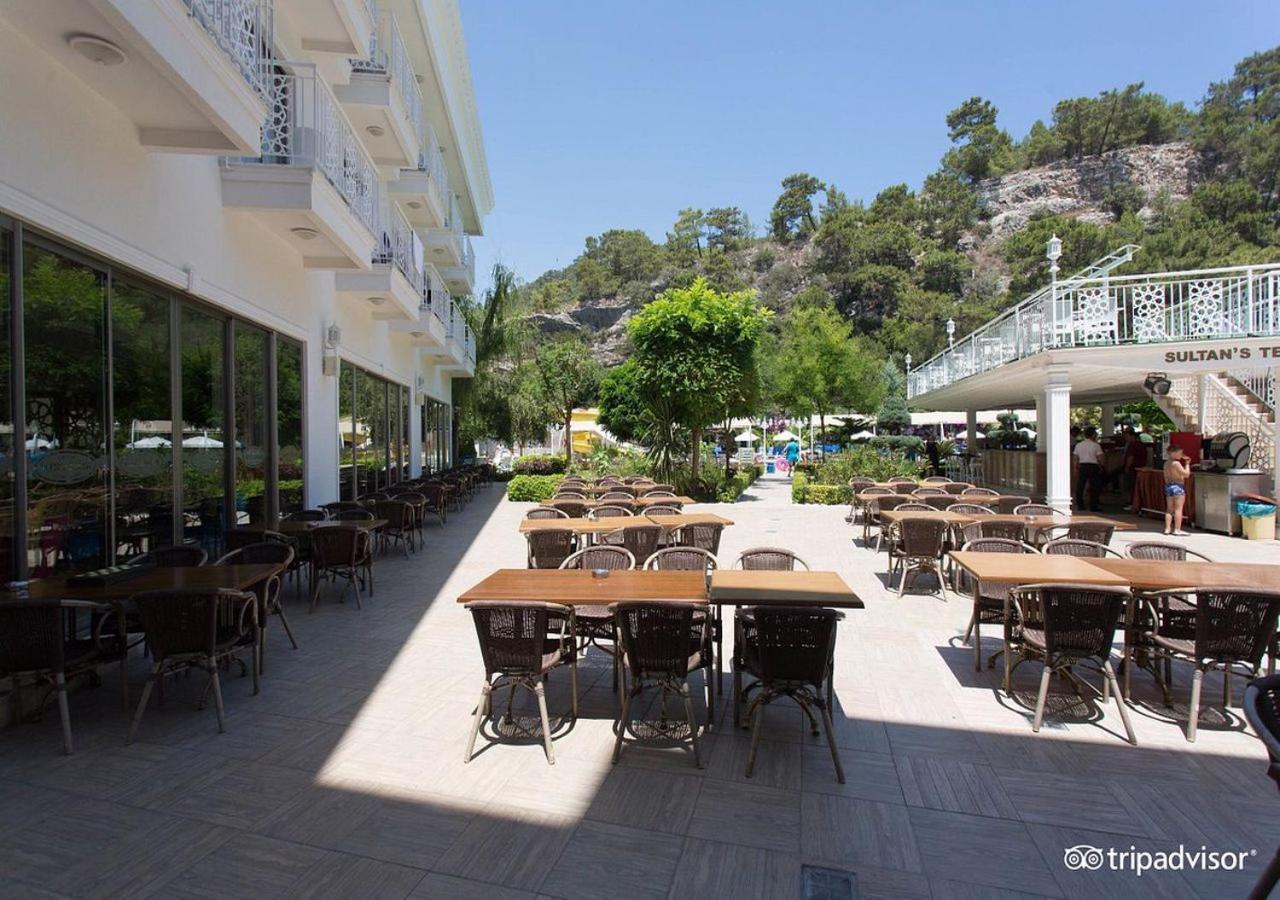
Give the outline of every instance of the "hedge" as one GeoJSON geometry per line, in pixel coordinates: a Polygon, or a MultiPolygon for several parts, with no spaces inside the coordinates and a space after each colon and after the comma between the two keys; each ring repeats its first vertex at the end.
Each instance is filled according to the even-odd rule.
{"type": "Polygon", "coordinates": [[[563,474],[565,470],[565,458],[560,455],[530,455],[521,457],[512,464],[512,472],[517,475],[542,475],[563,474]]]}
{"type": "Polygon", "coordinates": [[[845,505],[851,503],[851,491],[847,485],[818,484],[814,483],[803,473],[798,473],[792,479],[792,502],[799,504],[835,505],[845,505]]]}
{"type": "Polygon", "coordinates": [[[719,487],[717,491],[717,502],[735,502],[740,495],[756,480],[759,474],[759,467],[753,465],[739,470],[719,487]]]}
{"type": "Polygon", "coordinates": [[[560,475],[522,475],[514,475],[507,485],[507,495],[509,500],[515,502],[542,502],[551,498],[557,486],[562,479],[560,475]]]}

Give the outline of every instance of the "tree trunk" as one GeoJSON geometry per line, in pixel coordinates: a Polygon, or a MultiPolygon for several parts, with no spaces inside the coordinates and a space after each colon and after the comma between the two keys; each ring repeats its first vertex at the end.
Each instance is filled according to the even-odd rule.
{"type": "MultiPolygon", "coordinates": [[[[819,415],[820,419],[820,430],[818,440],[822,446],[825,446],[825,412],[820,411],[819,415]]],[[[825,453],[823,456],[825,462],[825,453]]]]}
{"type": "Polygon", "coordinates": [[[696,483],[699,473],[701,440],[702,428],[696,425],[691,432],[691,442],[692,446],[691,463],[691,479],[696,483]]]}
{"type": "Polygon", "coordinates": [[[565,453],[566,461],[565,470],[567,474],[571,468],[572,460],[572,434],[571,430],[572,414],[572,407],[569,407],[566,412],[566,416],[564,421],[565,429],[565,453]]]}

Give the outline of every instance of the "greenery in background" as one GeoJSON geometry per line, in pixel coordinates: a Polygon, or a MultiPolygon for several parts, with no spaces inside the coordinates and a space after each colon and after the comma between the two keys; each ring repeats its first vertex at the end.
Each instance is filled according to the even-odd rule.
{"type": "Polygon", "coordinates": [[[563,457],[556,455],[526,455],[516,460],[512,467],[513,473],[517,475],[525,474],[536,475],[564,474],[566,467],[566,462],[563,457]]]}
{"type": "Polygon", "coordinates": [[[542,392],[564,429],[566,466],[572,460],[572,443],[571,426],[573,409],[589,405],[595,398],[603,371],[580,337],[562,337],[542,343],[538,348],[534,358],[534,363],[540,379],[542,392]]]}
{"type": "Polygon", "coordinates": [[[507,483],[507,495],[509,500],[515,502],[542,502],[550,499],[563,476],[558,475],[514,475],[507,483]]]}
{"type": "Polygon", "coordinates": [[[894,363],[885,363],[882,370],[883,398],[876,412],[877,423],[880,431],[895,435],[909,426],[911,421],[906,399],[906,386],[904,378],[894,363]]]}

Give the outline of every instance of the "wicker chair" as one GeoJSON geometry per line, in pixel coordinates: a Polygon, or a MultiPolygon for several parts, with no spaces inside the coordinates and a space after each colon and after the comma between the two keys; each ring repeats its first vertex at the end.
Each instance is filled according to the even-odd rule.
{"type": "Polygon", "coordinates": [[[673,542],[675,546],[695,547],[706,551],[714,556],[718,554],[724,525],[719,523],[695,523],[681,526],[675,533],[673,537],[673,542]]]}
{"type": "Polygon", "coordinates": [[[659,549],[666,530],[661,526],[654,524],[637,525],[632,524],[603,536],[605,545],[621,547],[631,553],[636,567],[642,567],[653,554],[659,549]]]}
{"type": "Polygon", "coordinates": [[[1125,556],[1134,559],[1165,561],[1181,561],[1192,560],[1208,562],[1213,561],[1210,557],[1174,543],[1155,541],[1139,541],[1128,544],[1125,548],[1125,556]]]}
{"type": "Polygon", "coordinates": [[[838,782],[845,783],[845,776],[836,746],[828,701],[831,695],[829,682],[833,669],[836,629],[839,613],[833,610],[786,607],[758,606],[743,609],[737,618],[739,638],[742,642],[740,667],[735,667],[735,721],[740,721],[738,713],[742,701],[741,676],[744,672],[753,677],[759,692],[747,707],[746,720],[752,726],[752,738],[745,771],[746,777],[752,777],[764,718],[764,708],[780,697],[788,697],[797,703],[810,721],[814,735],[819,734],[818,719],[812,711],[816,706],[826,735],[838,782]]]}
{"type": "MultiPolygon", "coordinates": [[[[973,611],[965,635],[966,642],[972,638],[974,650],[974,671],[982,671],[982,657],[980,627],[984,624],[998,624],[1003,626],[1005,622],[1005,603],[1009,596],[1010,589],[1013,585],[1000,582],[985,582],[974,579],[958,579],[958,585],[968,581],[973,602],[973,611]]],[[[999,537],[979,537],[965,542],[961,549],[966,552],[1037,553],[1035,548],[1019,540],[999,537]]],[[[993,654],[988,665],[992,665],[997,654],[993,654]]]]}
{"type": "Polygon", "coordinates": [[[621,603],[611,607],[625,671],[630,673],[630,686],[624,693],[612,760],[615,765],[619,760],[628,728],[633,700],[641,696],[647,684],[655,685],[660,690],[663,719],[652,727],[665,738],[674,737],[675,723],[669,723],[665,716],[666,698],[670,692],[682,697],[695,763],[699,769],[703,767],[697,729],[688,681],[689,673],[701,669],[710,670],[710,662],[704,650],[709,644],[707,624],[711,620],[707,604],[670,602],[666,603],[621,603]],[[703,635],[695,636],[695,616],[703,621],[703,635]]]}
{"type": "Polygon", "coordinates": [[[943,485],[951,483],[951,479],[945,476],[930,476],[923,478],[921,484],[932,484],[943,485]]]}
{"type": "Polygon", "coordinates": [[[859,494],[865,490],[874,489],[874,481],[864,477],[855,477],[848,480],[851,498],[849,510],[846,516],[846,522],[853,523],[856,519],[860,511],[859,494]]]}
{"type": "Polygon", "coordinates": [[[555,492],[551,499],[554,500],[575,500],[584,501],[588,499],[586,494],[578,491],[566,490],[562,489],[555,492]]]}
{"type": "Polygon", "coordinates": [[[905,476],[894,476],[889,479],[887,483],[890,485],[913,486],[917,484],[917,479],[905,476]]]}
{"type": "Polygon", "coordinates": [[[526,514],[525,518],[535,520],[569,518],[568,514],[556,508],[542,506],[529,510],[526,514]]]}
{"type": "Polygon", "coordinates": [[[1086,540],[1070,538],[1060,538],[1046,543],[1040,548],[1045,555],[1068,555],[1087,558],[1094,558],[1121,557],[1119,553],[1100,543],[1086,540]]]}
{"type": "Polygon", "coordinates": [[[979,520],[963,525],[960,530],[961,543],[967,543],[976,540],[991,538],[1007,539],[1021,542],[1024,538],[1024,523],[1001,520],[979,520]]]}
{"type": "Polygon", "coordinates": [[[680,515],[682,511],[681,506],[677,504],[667,503],[661,504],[652,504],[645,507],[642,514],[648,517],[652,517],[662,515],[680,515]]]}
{"type": "Polygon", "coordinates": [[[359,509],[347,509],[339,510],[332,518],[337,521],[343,522],[360,521],[372,521],[377,518],[373,511],[369,509],[361,508],[359,509]]]}
{"type": "Polygon", "coordinates": [[[775,571],[793,571],[797,569],[807,571],[811,568],[806,561],[791,551],[784,548],[772,547],[755,547],[742,552],[733,564],[733,568],[744,570],[775,571]]]}
{"type": "Polygon", "coordinates": [[[676,495],[676,486],[669,484],[659,483],[636,488],[638,496],[646,496],[653,493],[676,495]]]}
{"type": "Polygon", "coordinates": [[[428,511],[428,502],[425,494],[415,490],[403,490],[395,495],[394,500],[402,501],[410,505],[412,512],[412,533],[418,546],[422,546],[424,539],[425,516],[428,511]]]}
{"type": "MultiPolygon", "coordinates": [[[[583,653],[591,644],[612,658],[614,690],[620,689],[618,658],[612,613],[609,608],[597,605],[583,605],[575,608],[576,624],[574,635],[583,653]],[[614,646],[604,646],[605,641],[614,646]]],[[[568,557],[560,564],[559,569],[606,570],[610,571],[633,570],[637,567],[637,559],[628,548],[612,545],[598,545],[579,550],[568,557]]]]}
{"type": "Polygon", "coordinates": [[[649,557],[643,567],[648,570],[703,571],[708,574],[718,568],[718,559],[708,551],[697,547],[685,546],[675,546],[658,550],[649,557]]]}
{"type": "Polygon", "coordinates": [[[528,532],[525,536],[527,541],[527,564],[529,569],[558,569],[566,558],[570,556],[576,548],[575,531],[567,528],[551,528],[528,532]]]}
{"type": "Polygon", "coordinates": [[[1044,529],[1043,533],[1047,540],[1053,540],[1055,535],[1060,539],[1067,539],[1087,541],[1104,545],[1109,545],[1115,530],[1115,526],[1109,523],[1099,522],[1074,522],[1069,524],[1057,525],[1044,529]]]}
{"type": "Polygon", "coordinates": [[[572,714],[575,720],[578,714],[576,648],[573,637],[574,613],[571,608],[550,604],[486,602],[473,602],[465,606],[473,615],[485,670],[485,680],[464,755],[464,764],[472,759],[476,739],[486,718],[491,714],[493,689],[509,688],[506,721],[513,724],[512,705],[516,688],[523,687],[535,695],[539,709],[545,754],[549,764],[555,764],[550,723],[545,695],[544,682],[552,670],[566,664],[570,665],[572,714]],[[553,617],[561,623],[558,637],[549,637],[549,631],[553,617]]]}
{"type": "Polygon", "coordinates": [[[23,681],[35,685],[50,684],[56,695],[61,723],[64,754],[71,754],[74,750],[66,685],[77,676],[94,672],[98,664],[111,659],[123,659],[122,644],[116,636],[103,637],[107,616],[98,616],[91,639],[70,637],[68,614],[83,609],[100,612],[106,611],[110,607],[85,601],[49,599],[20,599],[0,602],[0,678],[11,679],[12,722],[17,723],[23,720],[21,701],[23,681]]]}
{"type": "Polygon", "coordinates": [[[401,499],[378,501],[375,509],[376,517],[388,521],[379,531],[380,541],[384,553],[389,542],[396,542],[401,545],[405,558],[408,559],[410,550],[416,550],[413,537],[416,526],[416,516],[412,504],[401,499]]]}
{"type": "Polygon", "coordinates": [[[996,511],[1000,514],[1013,514],[1017,508],[1030,502],[1030,497],[1011,495],[999,496],[996,502],[996,511]]]}
{"type": "Polygon", "coordinates": [[[961,495],[966,492],[974,489],[974,485],[964,482],[950,482],[941,486],[948,494],[961,495]]]}
{"type": "MultiPolygon", "coordinates": [[[[1280,676],[1273,675],[1251,682],[1246,689],[1243,707],[1245,716],[1266,748],[1269,759],[1268,776],[1280,786],[1280,676]]],[[[1266,900],[1280,881],[1280,849],[1278,849],[1255,885],[1249,896],[1250,900],[1266,900]]]]}
{"type": "Polygon", "coordinates": [[[329,514],[323,509],[303,509],[290,513],[282,518],[284,521],[297,522],[316,522],[325,521],[329,518],[329,514]]]}
{"type": "Polygon", "coordinates": [[[635,495],[633,491],[629,490],[620,490],[614,489],[602,493],[597,499],[602,503],[609,503],[615,501],[620,501],[624,503],[632,503],[635,499],[635,495]]]}
{"type": "MultiPolygon", "coordinates": [[[[278,615],[294,651],[300,648],[295,638],[280,600],[282,589],[282,580],[279,574],[271,576],[254,591],[258,600],[257,617],[258,632],[257,637],[258,669],[260,673],[264,671],[266,631],[267,622],[270,615],[278,615]]],[[[281,572],[287,571],[293,563],[295,556],[294,548],[287,544],[265,542],[245,546],[227,553],[217,561],[215,565],[255,565],[266,564],[279,566],[281,572]]]]}
{"type": "Polygon", "coordinates": [[[335,501],[329,503],[323,504],[321,508],[327,512],[331,518],[335,518],[338,513],[345,510],[361,510],[364,508],[358,501],[335,501]]]}
{"type": "Polygon", "coordinates": [[[169,568],[204,566],[208,559],[208,552],[196,544],[183,544],[173,546],[156,548],[138,555],[127,561],[131,565],[148,565],[169,568]]]}
{"type": "Polygon", "coordinates": [[[1013,514],[1024,516],[1040,516],[1053,515],[1057,512],[1054,508],[1045,504],[1031,503],[1024,503],[1013,509],[1013,514]]]}
{"type": "Polygon", "coordinates": [[[950,496],[946,490],[940,487],[934,486],[921,486],[912,491],[912,495],[916,497],[945,497],[950,496]]]}
{"type": "MultiPolygon", "coordinates": [[[[1196,606],[1184,595],[1166,593],[1159,599],[1160,629],[1163,636],[1195,640],[1196,606]]],[[[1134,559],[1162,561],[1212,561],[1209,557],[1175,543],[1155,541],[1139,541],[1128,544],[1124,549],[1124,556],[1134,559]]],[[[1146,643],[1146,637],[1150,632],[1150,622],[1145,620],[1145,607],[1138,610],[1126,633],[1126,650],[1127,656],[1146,643]]],[[[1166,683],[1172,683],[1172,662],[1167,656],[1164,661],[1166,683]]],[[[1125,694],[1130,697],[1129,687],[1133,666],[1125,665],[1125,694]]],[[[1274,644],[1270,654],[1273,659],[1276,655],[1274,644]]]]}
{"type": "Polygon", "coordinates": [[[978,516],[983,515],[990,515],[994,514],[994,510],[987,506],[975,503],[962,501],[955,501],[946,507],[946,511],[964,515],[978,516]]]}
{"type": "Polygon", "coordinates": [[[902,568],[897,595],[902,598],[909,576],[931,571],[938,578],[940,591],[946,599],[945,581],[941,568],[941,559],[948,530],[947,523],[934,519],[905,519],[894,524],[893,536],[889,543],[890,579],[896,569],[902,568]]]}
{"type": "Polygon", "coordinates": [[[362,582],[366,583],[371,597],[374,589],[372,569],[372,535],[363,529],[350,526],[337,525],[314,529],[311,534],[313,562],[315,573],[310,607],[313,612],[318,603],[321,575],[344,579],[345,583],[338,600],[344,600],[348,588],[354,589],[357,608],[362,608],[360,593],[362,582]]]}
{"type": "Polygon", "coordinates": [[[585,501],[575,500],[553,500],[547,502],[545,505],[553,507],[562,511],[570,518],[583,518],[586,514],[587,506],[585,501]]]}
{"type": "Polygon", "coordinates": [[[880,543],[879,536],[883,533],[884,527],[880,515],[881,511],[894,509],[904,503],[909,502],[909,498],[904,495],[888,493],[882,494],[878,493],[868,497],[869,491],[865,491],[861,496],[864,500],[863,527],[863,546],[869,545],[870,530],[873,526],[878,529],[877,551],[880,543]]]}
{"type": "Polygon", "coordinates": [[[419,491],[425,498],[426,502],[423,508],[423,512],[435,515],[442,525],[447,524],[448,506],[448,498],[447,493],[442,485],[429,483],[425,483],[419,487],[419,491]]]}
{"type": "Polygon", "coordinates": [[[588,512],[587,518],[595,520],[613,517],[632,517],[634,514],[632,510],[624,506],[608,504],[596,507],[588,512]]]}
{"type": "Polygon", "coordinates": [[[985,497],[1000,497],[1000,492],[992,489],[975,487],[970,486],[966,488],[961,492],[960,496],[972,498],[985,497]]]}
{"type": "MultiPolygon", "coordinates": [[[[1065,584],[1040,584],[1011,588],[1010,593],[1019,623],[1012,633],[1012,646],[1005,649],[1019,652],[1021,661],[1034,658],[1044,663],[1032,726],[1033,732],[1039,732],[1043,719],[1051,676],[1055,673],[1065,675],[1078,690],[1085,684],[1075,673],[1075,668],[1092,664],[1105,678],[1101,696],[1105,704],[1113,691],[1129,744],[1137,745],[1136,738],[1110,659],[1115,630],[1122,610],[1131,598],[1129,588],[1065,584]]],[[[1006,679],[1006,690],[1012,687],[1006,679]]]]}
{"type": "Polygon", "coordinates": [[[154,662],[129,729],[126,743],[132,743],[142,719],[154,686],[170,673],[198,666],[206,670],[210,675],[209,689],[213,692],[219,734],[225,730],[224,709],[218,670],[221,663],[230,659],[247,638],[252,638],[251,664],[254,694],[259,690],[257,642],[256,599],[252,593],[222,589],[191,589],[183,590],[141,592],[130,598],[143,624],[154,662]]]}
{"type": "Polygon", "coordinates": [[[646,499],[652,500],[653,499],[673,500],[678,496],[674,491],[664,490],[651,490],[644,495],[646,499]]]}
{"type": "MultiPolygon", "coordinates": [[[[1189,599],[1186,590],[1152,592],[1140,598],[1146,606],[1152,630],[1145,637],[1156,662],[1177,659],[1190,663],[1194,669],[1186,737],[1190,743],[1196,740],[1202,684],[1205,671],[1218,669],[1224,673],[1223,706],[1229,708],[1231,696],[1231,676],[1234,668],[1242,670],[1253,678],[1260,674],[1261,660],[1272,641],[1280,614],[1280,594],[1241,587],[1208,587],[1195,590],[1192,601],[1195,607],[1195,632],[1192,638],[1175,637],[1163,631],[1158,606],[1162,598],[1169,597],[1185,601],[1189,599]]],[[[1158,675],[1160,666],[1152,667],[1163,694],[1166,705],[1170,705],[1170,683],[1158,675]]]]}

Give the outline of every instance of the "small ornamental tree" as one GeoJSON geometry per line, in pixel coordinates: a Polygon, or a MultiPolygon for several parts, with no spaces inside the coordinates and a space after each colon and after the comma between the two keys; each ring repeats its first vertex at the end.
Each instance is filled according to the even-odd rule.
{"type": "Polygon", "coordinates": [[[601,368],[584,342],[577,338],[564,338],[546,343],[539,348],[535,362],[547,401],[552,405],[565,428],[566,467],[572,462],[572,413],[574,408],[587,404],[593,400],[600,381],[601,368]]]}
{"type": "Polygon", "coordinates": [[[704,429],[729,417],[750,412],[758,391],[756,349],[771,314],[757,305],[752,291],[720,293],[700,277],[687,287],[669,289],[637,313],[627,325],[634,351],[636,386],[654,411],[654,427],[669,434],[682,426],[689,430],[691,476],[698,478],[701,439],[704,429]]]}

